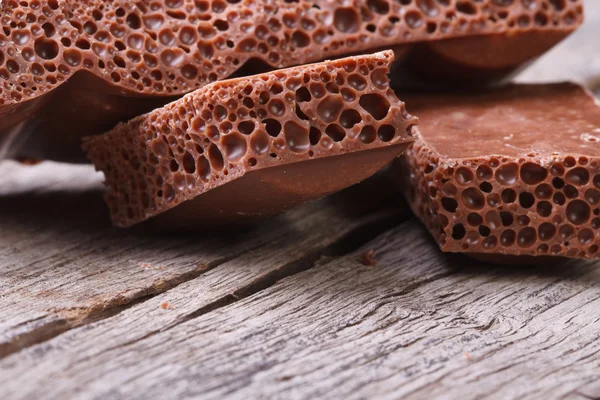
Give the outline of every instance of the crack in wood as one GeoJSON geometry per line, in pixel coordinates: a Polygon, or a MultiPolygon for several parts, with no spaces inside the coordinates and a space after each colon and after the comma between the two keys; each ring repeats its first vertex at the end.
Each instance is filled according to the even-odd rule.
{"type": "MultiPolygon", "coordinates": [[[[388,230],[412,218],[410,213],[392,210],[379,213],[365,223],[350,231],[329,245],[306,254],[300,258],[268,273],[248,285],[237,290],[204,306],[171,325],[151,333],[138,340],[142,340],[158,332],[163,331],[252,295],[271,286],[280,280],[319,265],[323,265],[335,259],[351,252],[388,230]]],[[[49,325],[45,323],[20,335],[16,335],[12,340],[0,344],[0,359],[28,347],[42,343],[75,328],[112,317],[134,306],[149,300],[182,284],[198,278],[203,274],[241,255],[242,254],[232,254],[209,263],[199,265],[194,269],[167,280],[161,281],[160,285],[154,284],[137,293],[132,297],[116,296],[109,300],[90,307],[59,309],[52,311],[58,319],[49,325]]],[[[250,248],[243,250],[243,254],[254,249],[250,248]]],[[[263,247],[263,243],[256,247],[263,247]]]]}
{"type": "Polygon", "coordinates": [[[68,320],[60,319],[59,320],[53,321],[49,323],[45,323],[41,329],[35,329],[20,335],[15,336],[12,340],[8,342],[0,343],[0,359],[23,349],[51,339],[71,329],[71,325],[68,320]]]}
{"type": "Polygon", "coordinates": [[[407,285],[400,290],[386,295],[381,298],[386,299],[404,296],[416,290],[420,287],[432,282],[439,280],[452,275],[456,273],[456,270],[452,270],[450,271],[441,273],[433,275],[425,279],[415,281],[407,285]]]}
{"type": "Polygon", "coordinates": [[[497,320],[496,317],[493,317],[488,323],[483,326],[477,326],[473,329],[475,329],[479,331],[485,331],[491,328],[497,320]]]}
{"type": "MultiPolygon", "coordinates": [[[[174,288],[181,284],[194,279],[228,261],[240,255],[234,254],[206,264],[199,264],[196,268],[166,280],[162,281],[161,285],[151,285],[144,291],[139,292],[129,299],[122,296],[117,296],[107,301],[91,307],[86,307],[52,310],[59,319],[39,326],[14,337],[9,341],[0,343],[0,359],[26,348],[49,340],[69,330],[114,316],[125,310],[174,288]]],[[[29,321],[45,320],[46,316],[29,321]]]]}
{"type": "Polygon", "coordinates": [[[172,323],[160,329],[154,330],[143,336],[122,344],[114,348],[128,346],[149,338],[159,333],[164,332],[218,309],[225,307],[269,288],[281,280],[292,276],[315,267],[321,267],[337,259],[353,252],[396,226],[414,219],[411,213],[405,212],[385,212],[372,221],[349,232],[334,242],[322,248],[311,252],[296,260],[271,271],[250,283],[190,313],[179,318],[172,323]]]}

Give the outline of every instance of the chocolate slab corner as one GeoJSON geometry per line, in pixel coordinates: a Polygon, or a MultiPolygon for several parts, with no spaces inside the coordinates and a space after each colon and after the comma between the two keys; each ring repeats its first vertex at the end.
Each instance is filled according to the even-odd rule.
{"type": "Polygon", "coordinates": [[[569,83],[542,85],[515,85],[486,92],[459,95],[429,94],[403,97],[411,106],[411,111],[419,115],[421,123],[416,129],[416,142],[401,158],[397,170],[403,177],[405,194],[413,210],[425,224],[443,251],[473,254],[524,256],[557,256],[588,259],[599,258],[600,234],[600,107],[598,102],[585,88],[569,83]]]}

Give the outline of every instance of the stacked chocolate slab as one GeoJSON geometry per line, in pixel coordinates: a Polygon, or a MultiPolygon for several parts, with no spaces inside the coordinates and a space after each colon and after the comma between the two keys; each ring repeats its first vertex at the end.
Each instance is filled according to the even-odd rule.
{"type": "Polygon", "coordinates": [[[481,88],[504,79],[573,32],[583,21],[582,0],[323,0],[319,1],[249,0],[151,0],[139,1],[9,0],[1,8],[0,55],[0,132],[36,131],[22,153],[60,159],[77,159],[80,136],[89,135],[84,144],[90,160],[106,175],[106,198],[115,225],[126,227],[151,219],[171,228],[188,228],[264,217],[339,190],[371,176],[408,149],[396,164],[412,208],[427,226],[444,251],[509,255],[548,255],[587,258],[597,257],[600,244],[600,114],[597,102],[581,87],[567,83],[547,85],[512,85],[485,90],[481,88]],[[395,58],[395,79],[455,88],[451,91],[411,93],[391,90],[388,74],[395,58]],[[321,60],[354,54],[364,54],[332,61],[321,60]]]}
{"type": "Polygon", "coordinates": [[[448,94],[431,93],[404,97],[421,119],[421,125],[415,129],[416,143],[403,156],[400,168],[404,177],[403,187],[415,213],[420,216],[444,251],[512,255],[550,255],[583,258],[597,258],[600,244],[600,105],[593,95],[578,85],[567,83],[542,85],[515,85],[478,93],[448,94]]]}
{"type": "Polygon", "coordinates": [[[105,173],[108,190],[106,197],[115,225],[128,226],[169,210],[170,212],[161,216],[169,226],[221,223],[268,215],[339,190],[369,177],[402,153],[412,141],[411,130],[418,120],[409,114],[390,88],[387,73],[394,54],[388,51],[379,53],[293,68],[255,76],[213,83],[173,103],[119,126],[107,134],[88,138],[85,143],[91,161],[105,173]]]}
{"type": "Polygon", "coordinates": [[[547,50],[568,35],[582,22],[582,0],[355,0],[342,2],[331,0],[312,1],[256,0],[163,0],[159,1],[91,0],[31,0],[25,1],[5,0],[0,11],[0,135],[27,121],[23,131],[34,131],[33,137],[23,149],[23,155],[75,160],[80,154],[80,136],[105,132],[117,123],[151,110],[181,95],[235,74],[244,75],[250,70],[280,68],[383,48],[395,48],[400,63],[429,79],[467,81],[496,79],[506,75],[547,50]]]}

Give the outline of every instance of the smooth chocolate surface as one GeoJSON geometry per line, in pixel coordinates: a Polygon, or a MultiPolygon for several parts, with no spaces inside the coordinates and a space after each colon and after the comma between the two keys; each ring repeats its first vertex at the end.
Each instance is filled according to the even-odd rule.
{"type": "Polygon", "coordinates": [[[402,95],[422,122],[416,129],[416,142],[400,159],[407,197],[414,211],[425,223],[444,251],[512,255],[547,255],[580,258],[597,258],[600,244],[600,104],[589,92],[574,83],[543,85],[515,85],[482,93],[402,95]]]}
{"type": "Polygon", "coordinates": [[[108,134],[86,138],[85,145],[91,161],[105,173],[108,189],[106,197],[115,225],[128,226],[170,210],[161,218],[167,226],[190,226],[226,222],[274,214],[292,206],[332,193],[367,178],[399,155],[412,142],[411,129],[419,121],[409,113],[390,88],[387,74],[394,57],[391,51],[292,68],[249,77],[216,82],[162,108],[120,125],[108,134]]]}
{"type": "Polygon", "coordinates": [[[522,64],[540,55],[575,29],[583,19],[582,0],[507,0],[407,0],[299,1],[267,0],[257,1],[193,0],[133,1],[76,0],[26,1],[4,1],[0,17],[0,132],[5,132],[24,120],[35,125],[35,135],[24,149],[24,156],[70,159],[78,155],[79,138],[84,134],[99,133],[117,123],[150,110],[178,96],[246,69],[280,68],[385,47],[396,47],[404,56],[400,62],[428,79],[475,81],[506,75],[522,64]]]}

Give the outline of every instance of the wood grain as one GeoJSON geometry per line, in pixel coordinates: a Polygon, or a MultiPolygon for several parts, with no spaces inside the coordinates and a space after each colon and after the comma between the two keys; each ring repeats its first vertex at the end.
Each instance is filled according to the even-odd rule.
{"type": "MultiPolygon", "coordinates": [[[[220,397],[337,398],[397,397],[416,398],[555,398],[568,395],[600,378],[600,319],[595,311],[600,307],[600,272],[596,263],[566,263],[536,267],[483,265],[459,256],[449,257],[437,252],[427,233],[414,221],[401,225],[354,253],[287,278],[264,290],[212,312],[197,313],[205,307],[206,286],[232,287],[232,281],[217,278],[219,271],[240,269],[239,259],[230,261],[199,280],[190,281],[148,301],[132,307],[117,316],[70,331],[46,343],[10,356],[0,362],[0,386],[13,398],[32,398],[43,394],[55,398],[74,396],[76,388],[85,392],[85,398],[151,398],[220,397]],[[377,257],[377,266],[365,266],[358,262],[359,252],[373,248],[377,257]],[[165,311],[159,306],[167,301],[174,309],[165,311]]],[[[270,257],[258,250],[253,265],[270,264],[270,257]]]]}

